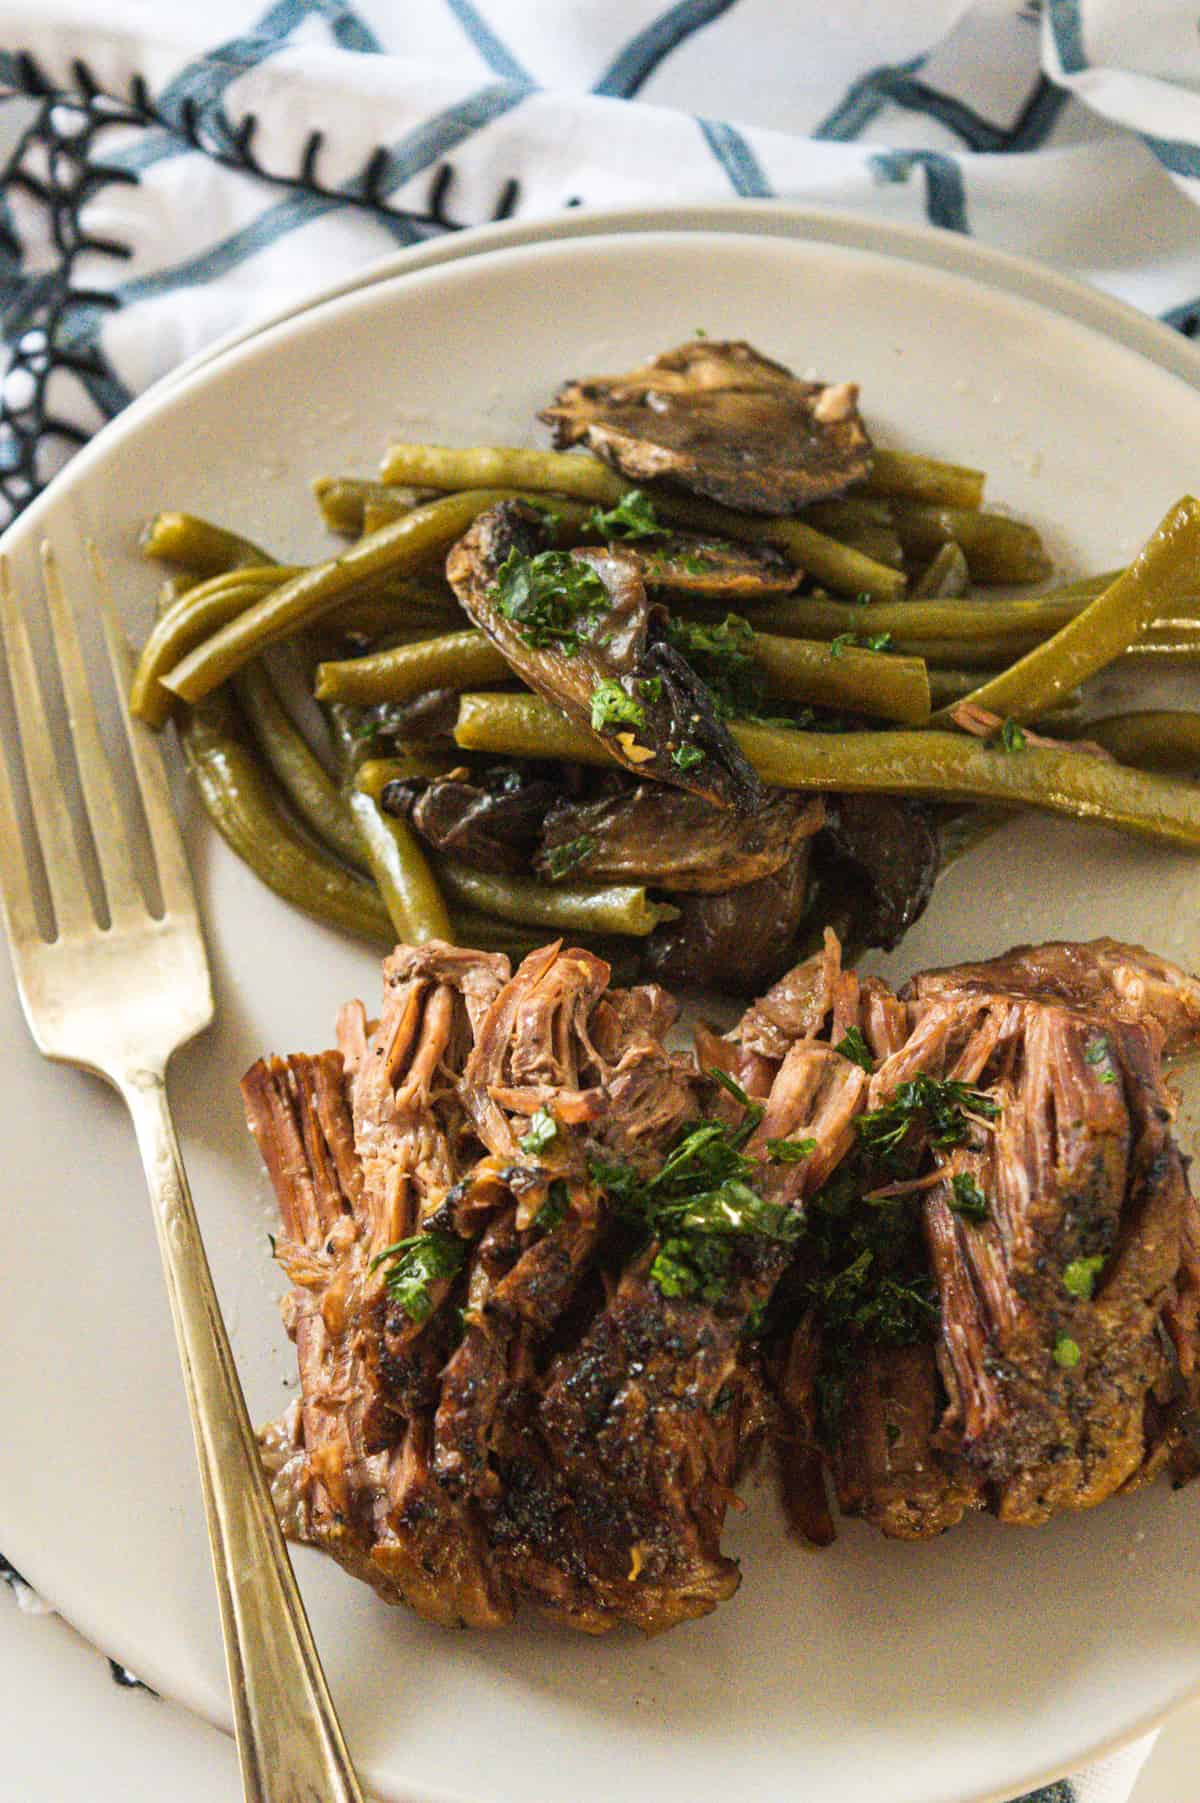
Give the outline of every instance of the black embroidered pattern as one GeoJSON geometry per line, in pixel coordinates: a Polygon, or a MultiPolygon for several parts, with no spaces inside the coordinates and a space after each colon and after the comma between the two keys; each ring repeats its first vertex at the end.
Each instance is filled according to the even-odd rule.
{"type": "MultiPolygon", "coordinates": [[[[0,317],[10,357],[0,390],[0,495],[11,518],[32,500],[48,480],[46,447],[83,444],[90,435],[67,418],[50,393],[61,371],[80,381],[104,417],[111,418],[128,400],[98,341],[103,314],[121,304],[116,294],[75,285],[75,265],[84,250],[126,260],[133,253],[127,244],[87,235],[80,222],[81,209],[109,182],[138,182],[137,172],[104,162],[100,139],[114,125],[162,128],[182,136],[213,160],[273,184],[364,209],[386,219],[405,222],[417,238],[461,230],[479,221],[458,219],[449,211],[455,169],[445,160],[434,170],[423,207],[394,206],[382,190],[392,165],[385,145],[373,150],[357,177],[344,187],[327,187],[318,174],[324,135],[316,129],[306,139],[298,171],[286,175],[265,168],[254,149],[258,115],[248,111],[235,125],[222,113],[206,122],[194,98],[184,96],[173,119],[166,117],[140,73],[133,76],[124,99],[103,93],[86,63],[78,58],[71,64],[72,89],[57,89],[33,56],[24,51],[11,60],[18,92],[41,103],[0,173],[0,198],[19,193],[40,205],[49,222],[58,259],[54,268],[29,277],[20,272],[22,248],[13,229],[0,217],[0,260],[9,263],[9,294],[0,317]]],[[[512,216],[520,199],[519,182],[504,180],[488,218],[495,222],[512,216]]]]}

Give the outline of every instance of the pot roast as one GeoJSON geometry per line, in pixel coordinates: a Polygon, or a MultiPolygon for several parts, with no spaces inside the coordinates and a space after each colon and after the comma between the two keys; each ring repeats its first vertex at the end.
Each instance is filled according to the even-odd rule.
{"type": "Polygon", "coordinates": [[[975,1508],[1031,1525],[1169,1473],[1178,1483],[1200,1471],[1200,1219],[1175,1138],[1161,1058],[1200,1047],[1200,983],[1135,946],[1047,946],[915,978],[900,994],[844,968],[832,933],[822,952],[792,970],[724,1036],[698,1028],[695,1056],[666,1047],[676,1005],[660,986],[614,989],[598,956],[549,944],[511,972],[506,958],[437,944],[399,948],[387,959],[378,1021],[353,1002],[341,1011],[335,1051],[260,1060],[242,1082],[247,1116],[278,1197],[282,1226],[275,1253],[293,1283],[283,1313],[298,1354],[301,1398],[264,1442],[281,1516],[293,1537],[323,1548],[384,1596],[444,1625],[501,1626],[524,1603],[590,1633],[627,1622],[653,1633],[713,1610],[740,1582],[720,1540],[739,1476],[762,1444],[774,1444],[792,1525],[818,1543],[834,1534],[828,1497],[900,1538],[933,1536],[975,1508]]]}

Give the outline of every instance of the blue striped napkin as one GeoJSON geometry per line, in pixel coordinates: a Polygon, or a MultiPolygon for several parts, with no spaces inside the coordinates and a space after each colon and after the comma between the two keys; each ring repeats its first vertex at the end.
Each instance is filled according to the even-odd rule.
{"type": "MultiPolygon", "coordinates": [[[[21,507],[84,440],[155,379],[215,338],[407,244],[497,218],[549,216],[568,208],[774,196],[856,210],[883,221],[927,222],[1048,261],[1194,333],[1200,328],[1200,38],[1195,10],[1174,0],[905,0],[790,0],[602,0],[205,0],[43,0],[10,7],[0,0],[0,336],[0,522],[21,507]]],[[[1150,1743],[1146,1742],[1038,1795],[1038,1803],[1125,1803],[1150,1743]]]]}

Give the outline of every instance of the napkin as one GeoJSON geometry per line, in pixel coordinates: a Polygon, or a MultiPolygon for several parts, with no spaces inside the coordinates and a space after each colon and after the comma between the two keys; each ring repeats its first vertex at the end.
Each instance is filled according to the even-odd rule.
{"type": "MultiPolygon", "coordinates": [[[[1135,7],[1126,0],[839,0],[676,0],[420,0],[104,0],[42,0],[17,7],[0,3],[0,337],[0,523],[24,506],[78,446],[150,384],[207,343],[403,246],[499,218],[552,216],[570,208],[776,197],[971,234],[996,248],[1031,255],[1126,299],[1190,335],[1200,329],[1200,41],[1194,9],[1171,0],[1135,7]]],[[[1150,1743],[1145,1742],[1037,1795],[1038,1803],[1124,1803],[1150,1743]]]]}

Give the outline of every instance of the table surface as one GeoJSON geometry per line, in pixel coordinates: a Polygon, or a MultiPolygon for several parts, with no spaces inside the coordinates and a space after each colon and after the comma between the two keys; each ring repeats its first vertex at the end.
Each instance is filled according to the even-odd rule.
{"type": "MultiPolygon", "coordinates": [[[[182,1709],[139,1689],[118,1688],[106,1660],[55,1616],[24,1613],[14,1592],[0,1585],[0,1803],[125,1803],[168,1796],[172,1803],[232,1803],[241,1793],[233,1742],[182,1709]]],[[[1130,1803],[1192,1803],[1200,1764],[1200,1706],[1198,1702],[1177,1716],[1164,1731],[1130,1803]]]]}

